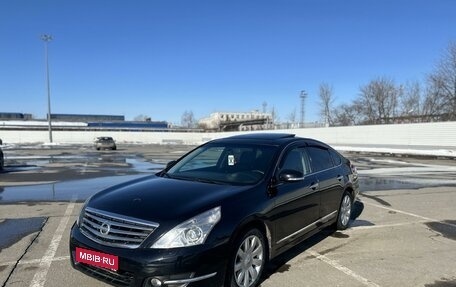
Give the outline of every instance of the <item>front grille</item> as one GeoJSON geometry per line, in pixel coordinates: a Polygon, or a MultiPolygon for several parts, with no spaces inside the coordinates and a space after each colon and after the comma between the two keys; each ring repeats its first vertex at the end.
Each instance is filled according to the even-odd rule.
{"type": "Polygon", "coordinates": [[[158,227],[157,223],[150,222],[103,211],[87,207],[82,211],[83,215],[80,224],[80,230],[85,236],[98,243],[110,246],[128,248],[136,248],[158,227]]]}
{"type": "Polygon", "coordinates": [[[92,266],[82,263],[78,263],[78,266],[82,272],[86,273],[87,275],[91,276],[115,286],[132,286],[133,281],[134,279],[133,275],[129,273],[125,273],[121,274],[105,269],[92,266]]]}

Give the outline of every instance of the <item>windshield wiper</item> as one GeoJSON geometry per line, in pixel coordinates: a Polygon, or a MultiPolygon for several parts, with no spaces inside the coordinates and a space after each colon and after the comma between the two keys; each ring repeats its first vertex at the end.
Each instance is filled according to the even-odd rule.
{"type": "Polygon", "coordinates": [[[195,181],[206,183],[209,183],[223,185],[227,185],[228,183],[224,181],[210,179],[202,178],[191,178],[195,181]]]}
{"type": "Polygon", "coordinates": [[[161,177],[172,178],[165,170],[163,170],[157,173],[157,176],[161,177]]]}

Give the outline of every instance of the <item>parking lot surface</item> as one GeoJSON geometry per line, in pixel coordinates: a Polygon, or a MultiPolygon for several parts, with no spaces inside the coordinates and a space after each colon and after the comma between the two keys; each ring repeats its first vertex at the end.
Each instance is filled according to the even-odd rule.
{"type": "MultiPolygon", "coordinates": [[[[310,238],[298,246],[280,256],[268,264],[261,287],[291,286],[456,286],[456,160],[424,158],[400,158],[353,154],[346,154],[359,169],[361,181],[361,195],[355,207],[351,227],[343,232],[325,231],[310,238]]],[[[6,169],[0,175],[0,286],[79,286],[107,286],[72,269],[69,262],[68,245],[69,230],[76,218],[84,200],[92,194],[106,187],[131,178],[145,176],[161,169],[167,162],[180,156],[191,148],[187,146],[149,146],[132,145],[123,147],[119,146],[119,151],[95,151],[91,146],[29,147],[13,147],[4,150],[6,157],[6,169]]]]}

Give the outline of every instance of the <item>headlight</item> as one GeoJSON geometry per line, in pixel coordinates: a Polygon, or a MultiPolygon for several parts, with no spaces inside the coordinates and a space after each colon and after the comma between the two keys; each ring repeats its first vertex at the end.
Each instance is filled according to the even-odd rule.
{"type": "Polygon", "coordinates": [[[210,232],[219,221],[221,217],[221,207],[216,207],[192,218],[178,225],[169,231],[151,246],[151,248],[164,249],[171,248],[192,246],[202,244],[204,243],[210,232]]]}

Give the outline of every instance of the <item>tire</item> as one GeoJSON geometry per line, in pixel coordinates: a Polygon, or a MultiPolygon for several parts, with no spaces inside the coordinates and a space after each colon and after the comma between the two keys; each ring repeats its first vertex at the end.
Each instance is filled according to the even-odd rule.
{"type": "Polygon", "coordinates": [[[227,281],[230,287],[253,287],[258,286],[266,264],[267,258],[267,252],[266,248],[267,244],[263,233],[257,229],[253,229],[240,236],[235,242],[231,259],[227,271],[227,281]]]}
{"type": "Polygon", "coordinates": [[[353,206],[353,200],[351,195],[349,192],[345,191],[342,197],[338,213],[337,222],[336,226],[338,231],[339,230],[344,230],[348,228],[350,222],[350,218],[353,206]]]}

